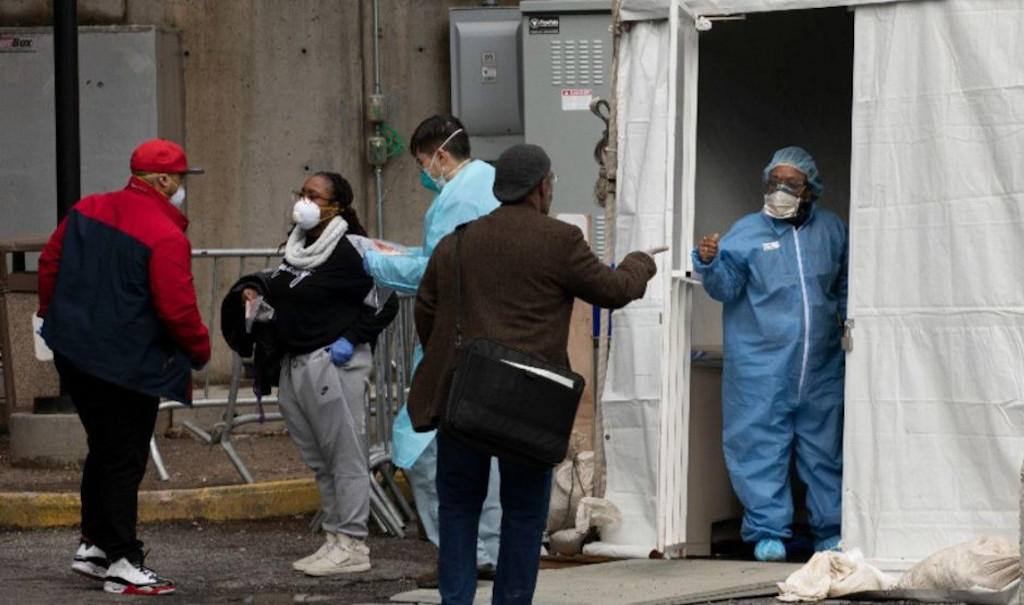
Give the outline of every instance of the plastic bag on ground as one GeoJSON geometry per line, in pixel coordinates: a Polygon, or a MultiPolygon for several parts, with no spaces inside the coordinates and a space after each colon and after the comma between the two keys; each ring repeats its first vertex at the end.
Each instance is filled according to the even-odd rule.
{"type": "Polygon", "coordinates": [[[865,562],[863,555],[859,549],[853,549],[848,552],[826,551],[815,553],[805,565],[788,577],[786,581],[778,584],[779,591],[778,600],[787,602],[818,601],[864,591],[872,591],[891,590],[896,584],[896,580],[883,572],[865,562]]]}
{"type": "Polygon", "coordinates": [[[984,536],[970,541],[960,543],[936,552],[916,564],[902,576],[897,587],[901,589],[923,589],[966,590],[978,587],[1000,592],[1021,576],[1020,563],[1020,554],[1015,546],[1005,539],[997,536],[984,536]]]}

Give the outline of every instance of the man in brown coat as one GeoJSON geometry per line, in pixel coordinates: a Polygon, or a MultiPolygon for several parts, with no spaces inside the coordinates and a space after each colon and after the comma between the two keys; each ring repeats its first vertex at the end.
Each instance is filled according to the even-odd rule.
{"type": "MultiPolygon", "coordinates": [[[[644,295],[647,281],[657,273],[653,255],[665,248],[630,253],[614,270],[603,264],[590,249],[578,228],[549,217],[554,179],[547,153],[535,145],[517,145],[504,152],[498,160],[493,192],[503,206],[463,228],[461,248],[462,299],[459,311],[463,343],[482,336],[552,363],[568,366],[567,343],[574,297],[605,308],[619,308],[644,295]]],[[[472,604],[476,587],[476,536],[478,520],[488,481],[490,457],[441,432],[438,437],[437,487],[440,499],[439,586],[444,605],[472,604]]],[[[447,378],[456,354],[454,338],[456,237],[453,233],[441,241],[430,259],[416,298],[415,323],[425,352],[410,394],[409,411],[416,430],[435,429],[447,394],[447,378]]],[[[526,467],[501,458],[501,500],[503,511],[499,557],[493,592],[493,605],[530,604],[535,589],[542,535],[546,522],[552,471],[526,467]]]]}

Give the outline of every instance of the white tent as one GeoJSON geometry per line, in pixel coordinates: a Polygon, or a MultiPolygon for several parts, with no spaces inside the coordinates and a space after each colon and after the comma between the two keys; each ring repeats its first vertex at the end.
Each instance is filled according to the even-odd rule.
{"type": "Polygon", "coordinates": [[[644,300],[616,313],[602,408],[607,475],[606,496],[624,512],[624,522],[606,531],[589,552],[645,557],[652,550],[676,554],[693,540],[686,527],[703,484],[694,482],[695,453],[692,442],[706,427],[691,426],[701,410],[691,408],[691,346],[712,341],[721,330],[717,311],[688,276],[694,232],[725,231],[740,214],[759,209],[759,170],[778,146],[802,144],[814,153],[851,232],[849,316],[855,321],[853,350],[847,354],[843,541],[877,563],[898,567],[958,541],[994,533],[1017,542],[1019,470],[1024,448],[1024,2],[1017,0],[909,0],[898,2],[795,0],[621,0],[620,21],[633,21],[622,33],[618,49],[618,180],[613,255],[666,242],[672,246],[644,300]],[[771,74],[743,74],[757,54],[795,39],[814,42],[790,50],[774,86],[771,74]],[[746,14],[752,34],[729,40],[727,32],[741,21],[714,20],[711,32],[697,32],[698,19],[746,14]],[[849,40],[842,25],[824,33],[817,31],[817,9],[836,6],[829,19],[850,19],[849,40]],[[716,31],[730,41],[704,56],[716,31]],[[777,19],[757,30],[758,15],[777,19]]]}

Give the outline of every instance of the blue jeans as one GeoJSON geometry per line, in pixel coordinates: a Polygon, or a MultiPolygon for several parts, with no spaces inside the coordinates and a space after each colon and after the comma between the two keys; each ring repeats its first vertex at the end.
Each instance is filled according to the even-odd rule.
{"type": "MultiPolygon", "coordinates": [[[[410,468],[402,469],[412,489],[417,513],[427,537],[435,546],[439,545],[438,496],[436,484],[437,466],[437,440],[433,438],[410,468]]],[[[480,517],[477,546],[477,566],[490,565],[496,567],[498,559],[501,513],[499,488],[500,484],[500,474],[498,460],[492,457],[491,470],[487,494],[480,517]]]]}
{"type": "MultiPolygon", "coordinates": [[[[443,605],[470,605],[473,601],[477,585],[476,554],[477,532],[482,505],[486,496],[490,469],[490,456],[479,452],[440,432],[438,436],[437,486],[440,503],[439,587],[443,605]]],[[[546,525],[551,486],[551,470],[540,470],[499,459],[501,479],[500,492],[502,515],[499,553],[491,605],[529,605],[532,601],[538,574],[542,536],[546,525]]]]}

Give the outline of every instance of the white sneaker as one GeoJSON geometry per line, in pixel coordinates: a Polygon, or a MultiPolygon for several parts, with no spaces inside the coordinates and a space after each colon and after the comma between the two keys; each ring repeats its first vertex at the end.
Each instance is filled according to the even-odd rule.
{"type": "Polygon", "coordinates": [[[327,551],[336,541],[335,534],[326,531],[326,537],[325,542],[313,554],[293,562],[292,564],[292,568],[298,571],[304,571],[315,561],[323,557],[327,551]]]}
{"type": "Polygon", "coordinates": [[[303,570],[305,574],[316,577],[367,571],[372,567],[369,558],[369,549],[363,541],[354,539],[344,534],[335,534],[335,542],[327,550],[323,556],[309,565],[303,570]]]}
{"type": "Polygon", "coordinates": [[[109,565],[109,561],[104,550],[92,544],[89,544],[82,540],[74,556],[74,559],[71,567],[72,571],[87,578],[101,581],[105,579],[106,573],[109,565]]]}
{"type": "Polygon", "coordinates": [[[104,591],[132,595],[152,595],[171,594],[176,591],[173,582],[159,577],[154,571],[144,566],[143,562],[133,563],[126,558],[120,558],[108,568],[104,584],[104,591]]]}

